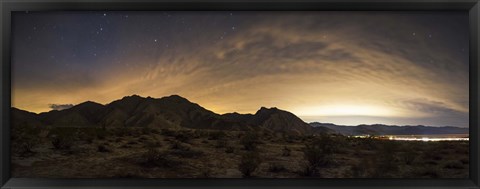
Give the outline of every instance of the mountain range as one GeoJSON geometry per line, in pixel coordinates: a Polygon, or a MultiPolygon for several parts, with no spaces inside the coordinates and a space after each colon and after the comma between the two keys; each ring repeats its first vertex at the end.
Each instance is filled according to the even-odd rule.
{"type": "Polygon", "coordinates": [[[405,126],[405,127],[381,125],[340,126],[338,125],[314,122],[309,124],[303,121],[292,113],[276,108],[268,108],[262,107],[254,114],[242,114],[236,113],[218,114],[206,109],[195,103],[191,102],[185,98],[175,95],[159,98],[143,97],[135,95],[125,97],[105,105],[94,102],[88,101],[63,110],[54,110],[38,114],[18,109],[12,107],[12,126],[30,125],[35,126],[70,127],[134,127],[183,128],[204,129],[229,130],[268,130],[274,132],[279,132],[303,134],[336,133],[346,135],[374,134],[378,135],[385,134],[456,134],[468,133],[468,129],[463,128],[451,127],[405,126]]]}
{"type": "Polygon", "coordinates": [[[14,108],[12,108],[12,122],[13,126],[20,125],[32,125],[60,127],[143,127],[176,128],[181,127],[197,129],[240,130],[263,129],[275,132],[285,132],[301,134],[307,134],[325,132],[332,132],[334,131],[323,127],[315,128],[304,122],[292,113],[276,108],[268,108],[262,107],[254,114],[241,114],[237,113],[217,114],[200,106],[178,95],[174,95],[161,98],[142,97],[137,95],[128,96],[105,105],[89,101],[76,105],[68,109],[51,111],[37,114],[14,108]]]}
{"type": "Polygon", "coordinates": [[[418,125],[414,126],[408,125],[403,126],[391,125],[375,124],[369,125],[361,124],[363,125],[351,126],[337,125],[330,123],[324,123],[314,122],[309,124],[314,127],[319,127],[328,128],[333,130],[337,133],[344,135],[427,135],[450,134],[469,134],[469,128],[464,128],[448,126],[439,127],[418,125]]]}

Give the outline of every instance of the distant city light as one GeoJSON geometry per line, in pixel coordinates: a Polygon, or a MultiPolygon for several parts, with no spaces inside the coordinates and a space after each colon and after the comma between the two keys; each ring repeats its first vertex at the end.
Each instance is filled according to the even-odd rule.
{"type": "Polygon", "coordinates": [[[406,137],[388,136],[379,136],[361,135],[357,135],[355,136],[351,136],[349,137],[358,138],[370,138],[384,140],[388,140],[407,141],[422,141],[426,142],[433,141],[469,141],[469,138],[467,137],[420,137],[413,137],[415,136],[410,137],[406,137]]]}

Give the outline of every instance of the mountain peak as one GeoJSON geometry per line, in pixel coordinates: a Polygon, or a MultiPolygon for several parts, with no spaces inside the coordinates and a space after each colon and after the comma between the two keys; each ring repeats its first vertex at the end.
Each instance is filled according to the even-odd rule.
{"type": "Polygon", "coordinates": [[[177,102],[190,102],[189,100],[183,97],[176,94],[168,96],[161,98],[161,99],[174,101],[177,102]]]}
{"type": "Polygon", "coordinates": [[[271,107],[271,108],[264,107],[262,106],[257,112],[257,113],[260,112],[268,112],[279,111],[279,109],[275,107],[271,107]]]}
{"type": "Polygon", "coordinates": [[[99,106],[104,106],[101,104],[96,102],[90,101],[85,101],[85,102],[78,104],[75,106],[73,107],[84,107],[99,106]]]}
{"type": "Polygon", "coordinates": [[[139,96],[141,95],[134,94],[130,96],[126,96],[121,99],[143,99],[144,97],[139,96]]]}

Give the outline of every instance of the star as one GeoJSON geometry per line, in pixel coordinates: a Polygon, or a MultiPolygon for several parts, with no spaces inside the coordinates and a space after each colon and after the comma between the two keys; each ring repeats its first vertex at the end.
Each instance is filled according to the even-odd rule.
{"type": "Polygon", "coordinates": [[[157,39],[154,39],[154,42],[157,42],[157,39]]]}
{"type": "Polygon", "coordinates": [[[103,28],[100,28],[100,31],[103,31],[103,28]]]}
{"type": "Polygon", "coordinates": [[[232,30],[235,30],[235,26],[232,26],[232,30]]]}
{"type": "Polygon", "coordinates": [[[411,34],[414,36],[417,34],[414,32],[411,34]]]}
{"type": "Polygon", "coordinates": [[[106,14],[105,12],[103,15],[104,17],[108,15],[106,14]]]}

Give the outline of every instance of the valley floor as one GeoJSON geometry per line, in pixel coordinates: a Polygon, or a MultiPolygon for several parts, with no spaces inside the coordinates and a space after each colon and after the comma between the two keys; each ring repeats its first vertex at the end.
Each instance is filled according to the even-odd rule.
{"type": "Polygon", "coordinates": [[[13,132],[12,176],[27,178],[206,178],[240,178],[244,177],[265,178],[298,178],[307,177],[330,178],[468,178],[469,156],[468,141],[431,142],[411,141],[393,141],[368,138],[352,138],[335,135],[309,136],[298,136],[260,131],[254,132],[198,130],[181,129],[123,128],[110,129],[88,128],[52,128],[47,130],[33,131],[26,129],[13,132]]]}

